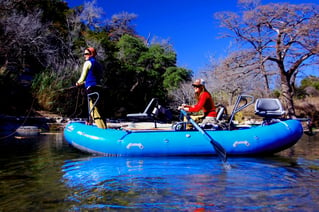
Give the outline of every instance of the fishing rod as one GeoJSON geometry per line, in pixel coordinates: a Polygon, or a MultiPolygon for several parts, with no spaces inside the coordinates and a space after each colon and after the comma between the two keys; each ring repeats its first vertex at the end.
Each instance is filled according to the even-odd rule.
{"type": "MultiPolygon", "coordinates": [[[[79,85],[81,86],[71,86],[66,88],[62,88],[55,91],[63,91],[70,90],[76,88],[84,88],[83,85],[79,85]]],[[[107,86],[95,85],[95,87],[102,88],[103,89],[107,89],[108,87],[107,86]]]]}
{"type": "Polygon", "coordinates": [[[57,90],[55,90],[59,92],[69,90],[76,88],[80,88],[82,86],[69,86],[71,87],[63,88],[57,90]]]}

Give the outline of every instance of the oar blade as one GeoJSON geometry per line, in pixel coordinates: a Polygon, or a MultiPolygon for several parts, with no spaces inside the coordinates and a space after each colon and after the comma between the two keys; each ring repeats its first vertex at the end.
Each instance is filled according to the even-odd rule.
{"type": "Polygon", "coordinates": [[[210,142],[213,146],[215,150],[215,151],[219,156],[222,160],[224,162],[228,161],[227,160],[227,154],[225,150],[220,144],[213,140],[210,140],[210,142]]]}
{"type": "Polygon", "coordinates": [[[204,130],[188,115],[186,111],[182,110],[181,109],[181,113],[185,116],[186,116],[187,120],[191,122],[192,125],[208,139],[214,148],[214,149],[216,153],[224,163],[227,161],[227,155],[226,151],[222,146],[221,144],[220,144],[216,141],[204,130]]]}

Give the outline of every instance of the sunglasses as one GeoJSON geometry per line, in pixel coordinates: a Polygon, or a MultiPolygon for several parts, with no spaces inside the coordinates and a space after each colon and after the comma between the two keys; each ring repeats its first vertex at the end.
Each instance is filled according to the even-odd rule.
{"type": "Polygon", "coordinates": [[[90,55],[90,53],[84,53],[84,55],[90,55]]]}

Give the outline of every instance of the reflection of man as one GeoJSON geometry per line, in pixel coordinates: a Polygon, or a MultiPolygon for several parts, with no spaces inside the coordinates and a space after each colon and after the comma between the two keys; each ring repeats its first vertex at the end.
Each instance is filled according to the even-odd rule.
{"type": "Polygon", "coordinates": [[[100,79],[99,73],[101,70],[100,71],[100,66],[96,60],[95,57],[97,54],[95,49],[91,47],[90,47],[86,49],[85,50],[84,54],[85,60],[81,75],[79,79],[76,84],[76,86],[80,86],[84,84],[88,95],[90,96],[89,101],[89,105],[90,115],[95,123],[99,128],[106,128],[106,125],[104,121],[101,117],[97,107],[93,105],[95,95],[91,93],[97,92],[96,86],[97,86],[100,79]]]}

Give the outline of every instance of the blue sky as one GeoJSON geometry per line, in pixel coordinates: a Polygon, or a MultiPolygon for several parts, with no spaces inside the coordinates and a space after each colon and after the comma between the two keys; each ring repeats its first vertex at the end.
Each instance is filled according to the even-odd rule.
{"type": "MultiPolygon", "coordinates": [[[[237,0],[197,0],[151,0],[147,1],[143,0],[97,0],[97,5],[103,8],[107,20],[113,15],[124,11],[130,13],[135,13],[138,17],[133,23],[138,34],[145,37],[149,35],[157,37],[161,39],[169,39],[173,47],[177,54],[177,65],[194,71],[195,75],[209,64],[209,57],[220,57],[224,55],[229,45],[229,40],[219,38],[220,34],[224,29],[219,28],[218,23],[214,18],[214,13],[220,11],[236,11],[237,7],[237,0]]],[[[318,3],[318,0],[284,0],[280,1],[270,0],[262,0],[263,5],[270,2],[276,3],[283,2],[287,2],[295,4],[306,3],[318,3]]],[[[70,8],[84,4],[85,0],[66,0],[70,8]]]]}

